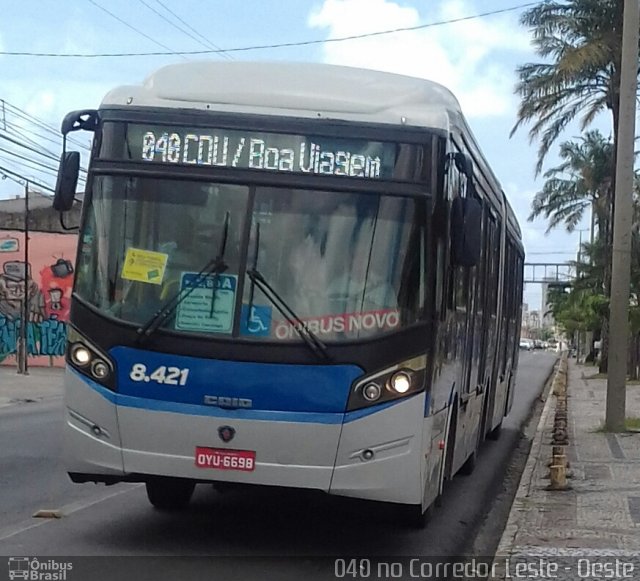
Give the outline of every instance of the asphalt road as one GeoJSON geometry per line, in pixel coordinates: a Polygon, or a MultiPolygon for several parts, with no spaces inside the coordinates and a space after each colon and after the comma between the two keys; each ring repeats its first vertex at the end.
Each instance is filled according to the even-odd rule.
{"type": "MultiPolygon", "coordinates": [[[[199,485],[188,511],[166,515],[150,508],[142,485],[93,486],[70,484],[60,462],[62,400],[0,408],[0,555],[145,556],[221,556],[236,557],[224,560],[225,579],[249,579],[252,571],[262,578],[313,577],[318,571],[313,560],[283,560],[281,556],[340,556],[381,557],[458,555],[468,546],[476,527],[490,508],[492,499],[500,490],[503,476],[511,454],[556,359],[555,354],[522,351],[513,410],[505,421],[501,439],[486,443],[480,454],[477,468],[471,476],[457,476],[447,489],[441,505],[425,530],[412,530],[399,525],[388,507],[366,502],[330,497],[321,493],[264,489],[219,493],[207,485],[199,485]],[[36,519],[31,516],[39,509],[58,509],[64,517],[58,519],[36,519]],[[262,565],[259,561],[239,557],[276,557],[262,565]],[[270,570],[268,577],[259,572],[270,570]]],[[[213,563],[207,559],[193,569],[194,578],[205,578],[213,563]]],[[[135,578],[142,579],[149,568],[140,564],[135,578]]],[[[177,567],[173,561],[164,567],[165,572],[177,567]]],[[[177,568],[178,579],[190,577],[177,568]]],[[[215,571],[220,572],[223,561],[218,560],[215,571]]],[[[69,575],[67,581],[83,578],[69,575]]],[[[105,573],[105,561],[99,568],[105,573]]]]}

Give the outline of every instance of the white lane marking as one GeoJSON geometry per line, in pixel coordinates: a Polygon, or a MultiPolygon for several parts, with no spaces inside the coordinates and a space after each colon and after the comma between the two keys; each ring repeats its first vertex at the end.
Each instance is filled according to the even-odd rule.
{"type": "MultiPolygon", "coordinates": [[[[118,491],[92,501],[80,501],[66,505],[56,510],[62,514],[62,519],[74,513],[85,509],[105,501],[124,494],[129,493],[144,485],[142,484],[128,485],[127,489],[118,491]]],[[[46,525],[54,521],[58,521],[58,519],[50,519],[40,520],[34,523],[32,518],[21,523],[4,529],[0,529],[0,541],[7,539],[32,529],[46,525]]]]}

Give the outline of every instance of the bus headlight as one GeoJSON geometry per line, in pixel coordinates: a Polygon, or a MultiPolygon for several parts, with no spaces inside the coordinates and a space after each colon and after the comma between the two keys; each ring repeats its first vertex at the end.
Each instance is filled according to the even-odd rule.
{"type": "Polygon", "coordinates": [[[91,353],[82,343],[76,343],[70,346],[70,358],[74,364],[80,367],[86,367],[90,363],[92,358],[91,353]]]}
{"type": "Polygon", "coordinates": [[[91,371],[92,375],[97,379],[105,379],[109,375],[110,371],[108,366],[102,361],[97,360],[92,366],[91,371]]]}
{"type": "Polygon", "coordinates": [[[370,402],[374,402],[378,400],[382,393],[382,388],[376,383],[372,382],[365,385],[362,389],[362,394],[365,399],[370,402]]]}
{"type": "Polygon", "coordinates": [[[389,387],[394,391],[399,394],[406,394],[410,390],[411,386],[411,378],[407,372],[403,371],[399,371],[392,375],[389,382],[389,387]]]}
{"type": "Polygon", "coordinates": [[[347,411],[358,409],[413,395],[423,390],[425,385],[426,356],[418,356],[360,378],[353,383],[347,407],[347,411]]]}
{"type": "Polygon", "coordinates": [[[100,348],[96,346],[74,328],[69,325],[67,336],[68,345],[67,350],[67,363],[79,372],[97,382],[111,389],[115,389],[114,378],[114,366],[110,358],[100,348]]]}

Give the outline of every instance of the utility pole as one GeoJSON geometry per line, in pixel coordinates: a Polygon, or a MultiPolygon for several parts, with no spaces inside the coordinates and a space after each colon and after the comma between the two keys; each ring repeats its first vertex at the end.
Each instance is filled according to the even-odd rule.
{"type": "MultiPolygon", "coordinates": [[[[594,242],[595,220],[596,216],[595,211],[595,201],[591,201],[590,223],[590,239],[589,241],[591,246],[593,246],[594,242]]],[[[591,264],[591,259],[590,262],[591,264]]]]}
{"type": "Polygon", "coordinates": [[[612,274],[610,301],[610,321],[609,354],[605,426],[608,431],[617,432],[625,431],[627,356],[629,325],[628,324],[630,279],[631,234],[633,205],[632,200],[634,169],[634,154],[636,97],[638,66],[638,43],[640,16],[639,0],[624,0],[621,71],[617,154],[614,211],[612,274]]]}
{"type": "Polygon", "coordinates": [[[579,237],[579,245],[577,253],[577,261],[579,265],[581,263],[582,255],[582,233],[587,231],[588,233],[589,229],[578,229],[579,237]]]}
{"type": "MultiPolygon", "coordinates": [[[[577,329],[576,362],[579,362],[584,355],[585,362],[590,352],[590,347],[588,343],[586,331],[578,330],[577,329]]],[[[579,245],[577,254],[576,275],[582,267],[582,236],[583,232],[589,231],[589,229],[579,229],[579,245]]]]}
{"type": "Polygon", "coordinates": [[[20,331],[20,348],[18,351],[18,372],[28,376],[28,327],[30,307],[29,302],[29,221],[30,214],[29,207],[29,181],[25,179],[25,208],[24,231],[24,266],[23,281],[24,285],[20,331]]]}

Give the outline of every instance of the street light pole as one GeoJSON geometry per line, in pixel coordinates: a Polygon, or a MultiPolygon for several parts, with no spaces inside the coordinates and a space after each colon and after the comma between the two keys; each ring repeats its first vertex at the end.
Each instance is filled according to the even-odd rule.
{"type": "Polygon", "coordinates": [[[632,200],[634,169],[634,152],[636,97],[638,66],[638,44],[640,13],[639,0],[624,0],[621,75],[620,81],[619,112],[615,191],[611,289],[610,296],[610,319],[609,354],[605,426],[608,431],[617,432],[625,431],[627,356],[629,326],[628,321],[630,281],[631,231],[633,205],[632,200]]]}

